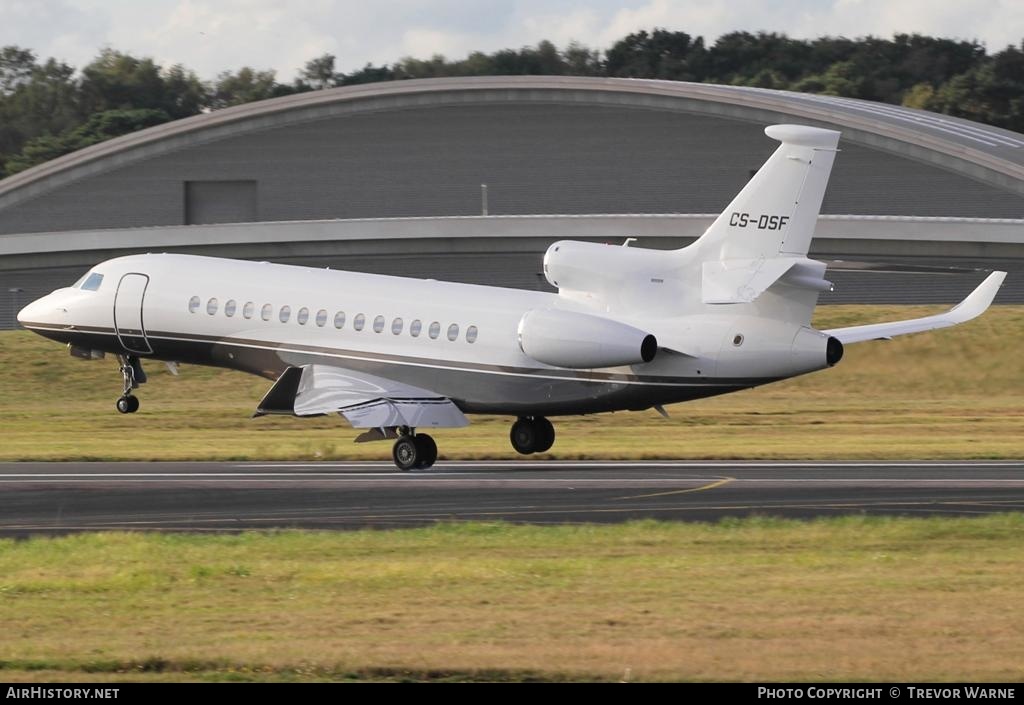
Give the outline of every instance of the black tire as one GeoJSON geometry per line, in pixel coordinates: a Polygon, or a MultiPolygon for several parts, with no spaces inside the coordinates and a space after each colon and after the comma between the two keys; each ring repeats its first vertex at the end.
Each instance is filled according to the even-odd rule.
{"type": "Polygon", "coordinates": [[[116,408],[118,412],[123,414],[127,414],[132,412],[130,402],[131,397],[127,396],[121,396],[116,402],[116,408]]]}
{"type": "Polygon", "coordinates": [[[538,445],[538,427],[531,419],[519,418],[512,426],[510,433],[510,440],[513,447],[518,453],[525,455],[531,454],[535,452],[538,445]]]}
{"type": "Polygon", "coordinates": [[[408,471],[416,467],[420,459],[420,450],[413,436],[401,436],[395,443],[393,447],[393,459],[396,466],[403,471],[408,471]]]}
{"type": "Polygon", "coordinates": [[[555,440],[555,431],[550,421],[544,417],[535,417],[534,422],[537,429],[538,438],[536,447],[534,453],[542,453],[548,451],[552,446],[555,440]]]}
{"type": "Polygon", "coordinates": [[[127,398],[128,402],[128,413],[133,413],[137,412],[140,406],[140,402],[139,398],[133,395],[129,395],[127,398]]]}
{"type": "Polygon", "coordinates": [[[420,459],[415,467],[418,469],[426,469],[432,466],[436,462],[438,452],[436,443],[432,437],[426,434],[417,434],[414,438],[419,453],[420,459]]]}

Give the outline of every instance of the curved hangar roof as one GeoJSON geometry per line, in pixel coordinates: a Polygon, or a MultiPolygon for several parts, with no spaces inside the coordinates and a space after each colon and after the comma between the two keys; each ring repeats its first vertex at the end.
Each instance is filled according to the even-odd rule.
{"type": "Polygon", "coordinates": [[[803,122],[842,130],[842,150],[823,212],[837,213],[1020,218],[1024,211],[1024,135],[928,112],[857,100],[753,88],[650,80],[531,76],[430,79],[380,83],[319,91],[243,105],[158,126],[81,150],[0,181],[0,233],[218,222],[368,217],[469,215],[481,213],[480,183],[489,184],[490,213],[718,212],[774,148],[761,129],[774,122],[803,122]]]}

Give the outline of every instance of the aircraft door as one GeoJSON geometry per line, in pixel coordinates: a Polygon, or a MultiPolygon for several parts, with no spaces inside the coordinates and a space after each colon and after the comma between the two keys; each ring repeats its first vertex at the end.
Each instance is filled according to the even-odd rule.
{"type": "Polygon", "coordinates": [[[146,337],[143,319],[144,296],[149,282],[148,276],[137,273],[124,274],[119,282],[114,304],[114,326],[119,340],[124,348],[129,352],[148,354],[152,353],[152,349],[146,337]]]}

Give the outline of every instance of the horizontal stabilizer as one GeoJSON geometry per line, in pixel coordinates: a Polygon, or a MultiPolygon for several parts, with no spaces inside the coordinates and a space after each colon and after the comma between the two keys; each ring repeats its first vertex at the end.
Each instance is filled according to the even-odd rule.
{"type": "Polygon", "coordinates": [[[798,257],[780,257],[767,259],[739,259],[705,262],[702,266],[702,301],[707,304],[726,304],[751,303],[775,283],[781,281],[791,286],[818,291],[829,291],[832,284],[822,278],[823,264],[806,258],[798,257]]]}
{"type": "Polygon", "coordinates": [[[889,339],[895,336],[927,331],[951,326],[966,322],[982,314],[991,304],[1007,273],[998,271],[991,274],[969,295],[959,304],[948,311],[940,314],[909,320],[832,329],[824,332],[846,344],[870,340],[889,339]]]}
{"type": "Polygon", "coordinates": [[[939,274],[967,274],[993,271],[988,269],[947,266],[922,265],[905,263],[871,262],[861,261],[839,260],[825,260],[828,270],[832,272],[904,273],[939,274]]]}

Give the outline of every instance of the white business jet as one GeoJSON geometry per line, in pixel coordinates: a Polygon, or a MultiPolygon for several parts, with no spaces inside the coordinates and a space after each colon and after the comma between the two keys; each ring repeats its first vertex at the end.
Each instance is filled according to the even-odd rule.
{"type": "Polygon", "coordinates": [[[817,331],[809,325],[820,292],[830,290],[825,264],[806,257],[837,148],[839,132],[805,126],[774,125],[764,131],[782,144],[705,233],[690,246],[672,251],[568,241],[554,242],[543,257],[544,274],[558,294],[185,255],[151,254],[121,257],[98,264],[72,287],[57,290],[22,309],[17,318],[25,328],[69,345],[72,355],[95,360],[110,352],[119,359],[124,384],[117,411],[135,413],[140,402],[131,392],[146,380],[142,360],[209,365],[244,371],[274,380],[255,413],[309,416],[338,413],[363,432],[356,441],[394,439],[393,460],[402,471],[432,466],[438,447],[424,429],[467,426],[466,412],[517,416],[510,433],[513,447],[522,455],[547,451],[556,437],[549,416],[654,408],[664,414],[663,405],[736,391],[830,367],[841,360],[844,345],[956,325],[978,316],[990,305],[1006,274],[995,271],[959,305],[943,314],[910,320],[817,331]]]}

